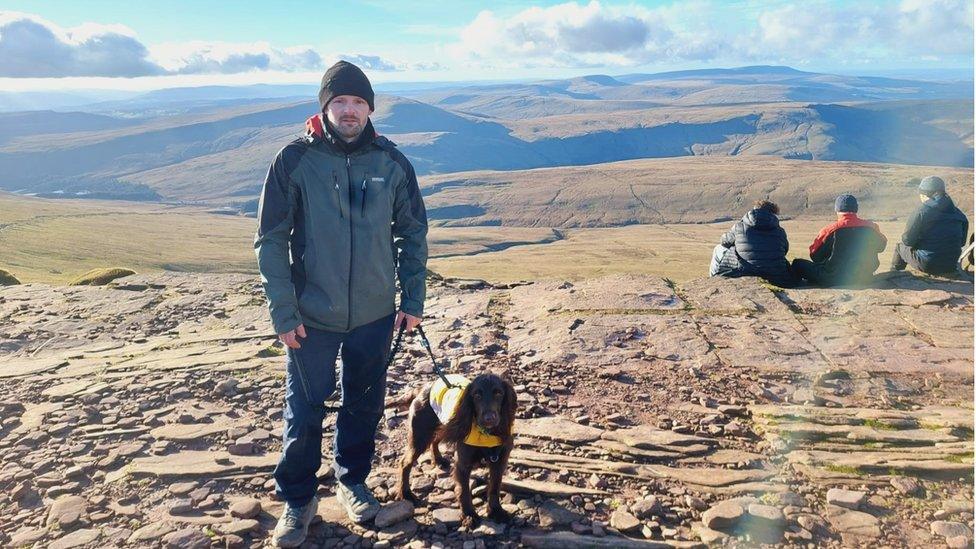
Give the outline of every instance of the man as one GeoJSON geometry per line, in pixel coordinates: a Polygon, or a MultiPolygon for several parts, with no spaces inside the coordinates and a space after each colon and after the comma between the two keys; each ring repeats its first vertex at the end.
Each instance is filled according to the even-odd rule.
{"type": "Polygon", "coordinates": [[[342,353],[341,383],[343,404],[337,418],[333,448],[337,498],[353,522],[364,522],[373,519],[380,505],[364,484],[374,455],[376,429],[383,410],[386,376],[385,367],[393,331],[403,324],[409,332],[421,322],[425,293],[427,217],[413,167],[391,141],[377,135],[368,117],[374,111],[374,93],[365,74],[357,67],[341,60],[323,75],[319,97],[322,113],[307,120],[308,134],[284,147],[273,160],[262,192],[255,249],[275,331],[287,348],[286,404],[282,455],[274,473],[278,496],[287,503],[272,538],[279,547],[296,547],[304,541],[309,523],[317,509],[317,473],[321,463],[322,424],[326,411],[322,403],[337,390],[335,359],[342,353]],[[401,284],[399,312],[395,308],[395,275],[401,284]]]}
{"type": "Polygon", "coordinates": [[[709,276],[737,277],[746,276],[759,276],[780,287],[791,287],[795,285],[795,280],[786,257],[789,247],[787,234],[778,221],[779,208],[776,204],[767,200],[759,200],[754,203],[753,209],[746,213],[728,232],[723,235],[719,245],[714,248],[709,276]]]}
{"type": "Polygon", "coordinates": [[[909,218],[906,229],[899,243],[895,247],[891,266],[892,270],[903,270],[909,265],[920,271],[937,275],[955,274],[962,247],[965,245],[968,229],[968,219],[955,205],[952,200],[946,193],[944,180],[936,176],[928,176],[921,181],[918,188],[919,196],[922,203],[909,218]]]}
{"type": "Polygon", "coordinates": [[[837,220],[821,230],[809,249],[811,261],[800,258],[794,260],[792,266],[796,275],[816,285],[825,287],[869,284],[873,279],[873,274],[879,265],[878,255],[886,248],[887,240],[874,222],[859,218],[857,214],[859,206],[855,196],[848,194],[842,194],[835,199],[835,209],[837,220]]]}

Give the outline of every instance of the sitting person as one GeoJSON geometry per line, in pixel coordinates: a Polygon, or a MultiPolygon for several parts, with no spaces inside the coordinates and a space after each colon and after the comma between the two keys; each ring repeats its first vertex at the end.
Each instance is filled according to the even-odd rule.
{"type": "Polygon", "coordinates": [[[903,270],[909,265],[918,270],[931,274],[950,274],[955,273],[961,249],[965,245],[968,231],[968,219],[955,205],[950,197],[946,194],[944,181],[936,176],[930,176],[923,179],[918,188],[922,204],[910,217],[901,240],[895,247],[891,266],[892,270],[903,270]]]}
{"type": "Polygon", "coordinates": [[[823,228],[809,248],[811,261],[800,258],[794,260],[792,266],[794,273],[799,277],[813,284],[824,287],[868,284],[872,281],[874,272],[879,266],[878,254],[886,248],[887,240],[875,223],[858,217],[858,203],[855,197],[849,194],[837,196],[835,203],[835,211],[837,215],[837,221],[823,228]]]}
{"type": "Polygon", "coordinates": [[[709,276],[737,277],[748,276],[757,276],[781,287],[793,287],[797,281],[791,272],[786,256],[789,246],[786,232],[779,224],[777,216],[779,209],[775,203],[765,200],[758,200],[750,211],[727,232],[722,236],[720,245],[714,247],[709,276]]]}

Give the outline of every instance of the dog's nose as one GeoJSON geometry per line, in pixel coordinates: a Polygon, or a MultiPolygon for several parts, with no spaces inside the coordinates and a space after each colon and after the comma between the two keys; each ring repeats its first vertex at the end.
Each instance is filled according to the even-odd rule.
{"type": "Polygon", "coordinates": [[[498,424],[499,418],[498,414],[494,412],[486,412],[483,416],[483,420],[484,426],[489,428],[494,427],[498,424]]]}

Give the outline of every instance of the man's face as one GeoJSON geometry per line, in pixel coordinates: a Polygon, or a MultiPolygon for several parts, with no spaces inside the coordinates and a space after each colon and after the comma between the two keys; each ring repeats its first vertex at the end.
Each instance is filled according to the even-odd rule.
{"type": "Polygon", "coordinates": [[[357,138],[364,129],[369,115],[371,111],[366,100],[360,97],[351,95],[340,95],[333,98],[327,105],[326,110],[328,120],[337,131],[340,137],[346,141],[351,141],[357,138]]]}

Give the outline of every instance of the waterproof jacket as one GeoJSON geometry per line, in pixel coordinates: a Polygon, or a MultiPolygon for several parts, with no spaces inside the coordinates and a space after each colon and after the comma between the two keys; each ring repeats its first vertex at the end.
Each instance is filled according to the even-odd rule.
{"type": "Polygon", "coordinates": [[[323,330],[344,332],[391,314],[395,309],[396,276],[400,283],[400,310],[418,317],[423,314],[427,252],[427,222],[425,209],[413,167],[391,141],[376,134],[370,121],[355,149],[334,137],[319,114],[307,121],[307,134],[285,146],[272,161],[259,201],[259,223],[254,244],[275,332],[284,333],[302,324],[323,330]]]}
{"type": "Polygon", "coordinates": [[[924,202],[909,218],[901,241],[915,251],[920,263],[927,272],[954,272],[962,248],[965,244],[968,232],[968,219],[955,205],[949,196],[943,195],[924,202]]]}
{"type": "Polygon", "coordinates": [[[780,226],[776,215],[765,209],[753,209],[744,215],[721,239],[721,245],[730,249],[723,257],[717,275],[729,277],[750,276],[759,276],[775,284],[786,287],[796,284],[785,256],[790,248],[785,230],[780,226]]]}
{"type": "Polygon", "coordinates": [[[859,284],[871,281],[874,272],[879,266],[878,254],[884,251],[888,241],[875,223],[858,217],[856,213],[844,213],[839,215],[838,220],[822,229],[810,247],[810,259],[822,267],[820,278],[823,283],[831,285],[859,284]]]}

